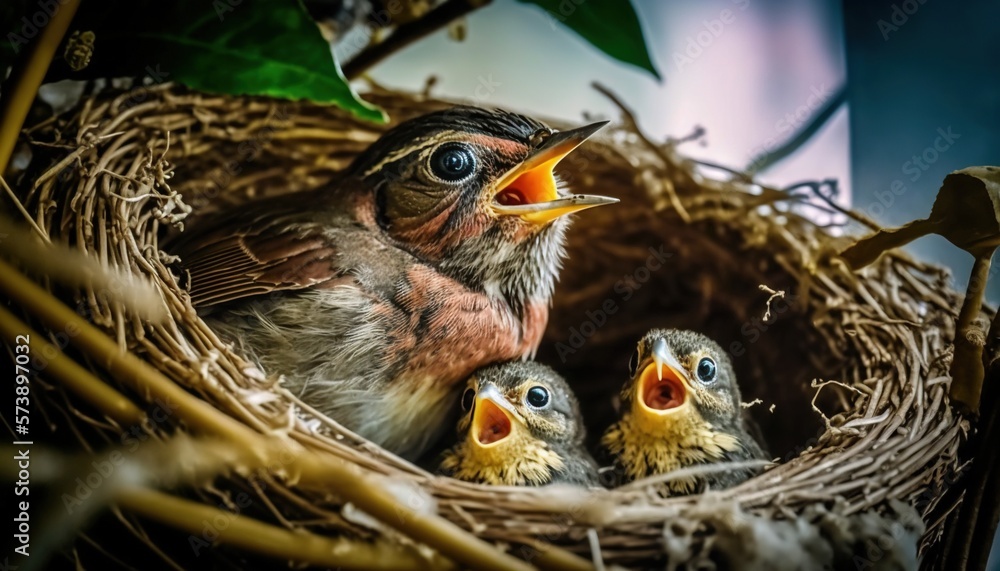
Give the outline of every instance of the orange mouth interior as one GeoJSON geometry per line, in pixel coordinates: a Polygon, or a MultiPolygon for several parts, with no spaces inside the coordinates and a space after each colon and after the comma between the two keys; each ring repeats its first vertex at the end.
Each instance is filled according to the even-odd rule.
{"type": "Polygon", "coordinates": [[[669,367],[663,366],[663,380],[657,379],[656,364],[650,366],[644,371],[642,379],[641,396],[644,403],[649,409],[663,411],[673,409],[684,404],[686,397],[686,388],[678,375],[669,367]]]}
{"type": "Polygon", "coordinates": [[[562,157],[556,158],[524,172],[507,185],[493,199],[499,204],[507,206],[514,206],[526,204],[533,204],[549,202],[558,199],[557,187],[553,172],[555,165],[562,157]]]}
{"type": "Polygon", "coordinates": [[[497,442],[509,436],[511,432],[511,421],[505,412],[498,406],[490,400],[484,399],[477,403],[478,410],[476,414],[477,418],[477,431],[476,436],[479,443],[485,445],[497,442]]]}

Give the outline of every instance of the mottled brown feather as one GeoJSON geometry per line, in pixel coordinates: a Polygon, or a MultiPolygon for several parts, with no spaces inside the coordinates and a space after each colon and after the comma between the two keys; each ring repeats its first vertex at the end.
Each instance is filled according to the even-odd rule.
{"type": "Polygon", "coordinates": [[[231,229],[219,228],[198,240],[187,243],[190,249],[180,251],[183,265],[190,275],[190,289],[193,305],[203,307],[230,302],[238,299],[280,291],[330,287],[348,279],[337,266],[337,250],[321,233],[318,227],[299,226],[292,229],[283,230],[272,226],[250,230],[246,228],[231,229]]]}

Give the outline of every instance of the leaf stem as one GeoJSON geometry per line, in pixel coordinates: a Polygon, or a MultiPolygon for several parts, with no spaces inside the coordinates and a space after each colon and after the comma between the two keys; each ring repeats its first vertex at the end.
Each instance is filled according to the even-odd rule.
{"type": "Polygon", "coordinates": [[[449,0],[423,17],[408,23],[400,25],[385,41],[365,49],[343,67],[343,73],[347,79],[352,80],[357,78],[374,66],[398,51],[426,36],[443,28],[452,22],[473,11],[489,4],[493,0],[449,0]]]}
{"type": "Polygon", "coordinates": [[[15,66],[3,89],[4,95],[0,101],[0,176],[5,172],[24,122],[59,45],[68,30],[81,0],[66,0],[65,3],[53,3],[54,11],[48,24],[43,27],[37,40],[32,44],[28,56],[15,66]]]}
{"type": "Polygon", "coordinates": [[[842,252],[841,256],[853,270],[858,270],[875,262],[881,255],[890,250],[901,247],[934,231],[938,224],[928,219],[919,219],[897,228],[889,229],[882,229],[868,236],[858,240],[842,252]]]}

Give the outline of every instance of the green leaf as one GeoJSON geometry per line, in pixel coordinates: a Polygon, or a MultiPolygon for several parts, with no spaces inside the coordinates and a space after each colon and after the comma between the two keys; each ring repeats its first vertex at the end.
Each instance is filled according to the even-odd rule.
{"type": "Polygon", "coordinates": [[[520,2],[539,6],[552,18],[570,29],[597,48],[613,58],[646,70],[658,79],[662,78],[650,58],[638,16],[629,0],[583,0],[583,2],[566,0],[519,0],[520,2]]]}
{"type": "Polygon", "coordinates": [[[92,30],[96,36],[91,64],[76,73],[59,56],[53,63],[47,80],[132,76],[150,76],[154,82],[175,81],[203,91],[239,95],[263,95],[288,99],[304,99],[337,105],[364,119],[385,122],[385,115],[381,110],[360,99],[340,72],[329,46],[308,14],[297,0],[116,0],[105,2],[83,2],[70,30],[92,30]]]}

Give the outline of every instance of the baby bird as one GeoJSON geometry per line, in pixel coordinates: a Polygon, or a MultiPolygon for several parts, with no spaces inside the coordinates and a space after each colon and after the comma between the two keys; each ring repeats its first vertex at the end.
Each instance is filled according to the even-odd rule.
{"type": "Polygon", "coordinates": [[[566,381],[550,368],[535,362],[510,362],[481,369],[470,378],[461,401],[464,414],[458,424],[458,443],[444,454],[439,472],[458,479],[493,485],[537,486],[555,483],[597,485],[597,465],[583,446],[584,429],[578,403],[566,381]]]}
{"type": "MultiPolygon", "coordinates": [[[[622,389],[622,418],[606,431],[600,443],[614,460],[614,471],[621,483],[696,465],[765,458],[760,446],[749,434],[743,420],[740,392],[731,363],[721,347],[703,335],[689,331],[656,329],[649,332],[641,339],[629,363],[630,377],[622,389]]],[[[745,469],[719,471],[665,482],[667,495],[686,494],[701,491],[707,486],[713,489],[730,487],[750,478],[752,471],[745,469]]]]}

